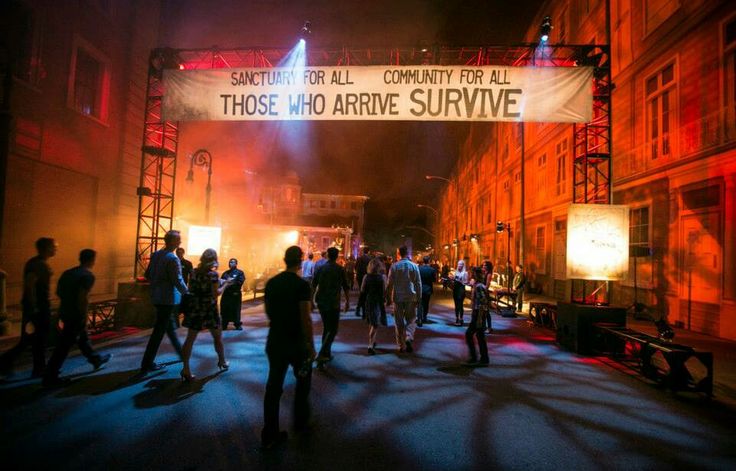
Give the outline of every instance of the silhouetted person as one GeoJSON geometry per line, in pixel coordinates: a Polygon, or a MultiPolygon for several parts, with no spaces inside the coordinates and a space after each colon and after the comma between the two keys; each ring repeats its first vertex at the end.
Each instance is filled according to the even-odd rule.
{"type": "Polygon", "coordinates": [[[158,370],[163,367],[155,362],[155,358],[164,334],[168,336],[177,354],[182,358],[182,348],[175,331],[175,325],[173,317],[178,314],[178,306],[181,302],[182,295],[187,293],[187,288],[182,277],[180,261],[174,252],[181,242],[180,231],[172,230],[167,232],[164,238],[165,247],[153,253],[145,273],[145,277],[150,283],[152,301],[156,309],[156,320],[141,363],[141,373],[158,370]]]}
{"type": "Polygon", "coordinates": [[[310,410],[308,398],[311,386],[312,362],[315,356],[311,316],[311,286],[297,275],[304,254],[298,246],[292,246],[286,250],[284,260],[287,269],[269,280],[265,289],[265,308],[270,324],[266,348],[269,364],[269,372],[264,401],[264,427],[262,431],[262,444],[264,448],[269,448],[287,438],[287,432],[279,430],[279,412],[284,380],[289,366],[291,366],[296,379],[294,420],[296,429],[303,429],[309,424],[310,410]]]}
{"type": "Polygon", "coordinates": [[[428,320],[428,311],[431,297],[433,293],[433,285],[437,278],[437,272],[430,264],[430,256],[424,256],[422,261],[423,263],[419,266],[419,270],[422,284],[422,298],[421,303],[422,309],[421,316],[418,320],[418,325],[420,326],[428,320]]]}
{"type": "Polygon", "coordinates": [[[413,344],[416,325],[416,315],[417,307],[421,301],[422,286],[418,266],[409,260],[407,247],[402,245],[399,249],[400,260],[392,264],[388,274],[387,293],[388,302],[394,304],[394,313],[396,340],[399,351],[414,352],[413,344]]]}
{"type": "MultiPolygon", "coordinates": [[[[372,259],[372,258],[369,254],[369,248],[364,246],[362,255],[360,255],[356,261],[355,268],[357,282],[359,289],[362,285],[362,282],[367,273],[368,266],[372,259]]],[[[356,308],[355,315],[365,317],[364,311],[366,298],[362,291],[360,292],[356,308]]]]}
{"type": "Polygon", "coordinates": [[[232,322],[236,330],[242,330],[241,318],[242,298],[242,287],[245,281],[245,275],[243,271],[238,268],[238,260],[232,257],[229,261],[229,269],[222,273],[221,279],[229,283],[222,293],[220,301],[220,313],[222,317],[222,330],[226,330],[229,323],[232,322]]]}
{"type": "Polygon", "coordinates": [[[327,255],[327,251],[323,251],[322,253],[321,251],[321,258],[315,262],[314,269],[314,273],[325,264],[327,263],[328,259],[327,255]]]}
{"type": "Polygon", "coordinates": [[[35,245],[38,254],[26,262],[23,273],[22,319],[20,339],[17,345],[3,354],[0,358],[0,369],[4,374],[10,372],[17,357],[28,346],[32,346],[33,364],[32,377],[41,378],[45,369],[45,352],[50,324],[50,283],[52,272],[47,260],[54,256],[57,250],[57,244],[53,238],[44,237],[37,240],[35,245]]]}
{"type": "Polygon", "coordinates": [[[60,277],[57,287],[57,295],[60,299],[59,318],[63,323],[63,329],[53,353],[49,360],[43,380],[44,386],[51,387],[66,383],[58,377],[60,370],[72,345],[76,343],[80,351],[95,370],[99,369],[111,359],[111,354],[101,355],[94,350],[90,343],[86,327],[89,298],[89,294],[95,282],[95,277],[91,270],[95,264],[96,252],[91,249],[83,249],[79,255],[79,266],[65,271],[60,277]]]}
{"type": "Polygon", "coordinates": [[[485,338],[485,328],[486,314],[489,309],[489,301],[487,289],[484,283],[484,276],[481,268],[474,268],[473,275],[475,282],[471,294],[471,300],[472,312],[471,319],[465,334],[466,341],[469,351],[469,357],[468,364],[480,366],[489,364],[488,350],[485,338]],[[477,339],[480,355],[479,359],[474,345],[473,336],[477,339]]]}
{"type": "Polygon", "coordinates": [[[340,294],[342,290],[345,295],[345,311],[349,311],[349,290],[344,269],[337,262],[339,251],[336,247],[330,247],[327,251],[327,262],[320,267],[316,269],[312,287],[316,290],[315,297],[323,324],[322,345],[317,359],[318,367],[322,367],[327,362],[332,360],[331,347],[338,331],[340,308],[340,294]]]}

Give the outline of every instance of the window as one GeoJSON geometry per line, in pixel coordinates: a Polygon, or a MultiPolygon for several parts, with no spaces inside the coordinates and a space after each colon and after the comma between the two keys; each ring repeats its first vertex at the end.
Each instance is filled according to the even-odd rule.
{"type": "Polygon", "coordinates": [[[724,91],[726,119],[726,127],[727,137],[732,139],[736,137],[736,17],[734,17],[724,24],[723,30],[724,64],[724,91]]]}
{"type": "Polygon", "coordinates": [[[107,111],[110,79],[109,72],[109,61],[98,51],[85,41],[76,38],[72,55],[71,72],[69,83],[68,105],[72,108],[85,115],[104,122],[107,120],[107,111]]]}
{"type": "Polygon", "coordinates": [[[505,180],[503,183],[503,188],[504,192],[508,192],[510,189],[510,180],[505,180]]]}
{"type": "Polygon", "coordinates": [[[644,0],[645,16],[645,30],[646,34],[649,34],[667,20],[679,7],[679,0],[644,0]]]}
{"type": "Polygon", "coordinates": [[[515,172],[514,175],[514,184],[516,185],[520,184],[521,180],[521,173],[519,172],[515,172]]]}
{"type": "Polygon", "coordinates": [[[649,247],[649,206],[642,207],[630,210],[630,247],[649,247]]]}
{"type": "Polygon", "coordinates": [[[322,208],[323,209],[327,207],[326,202],[325,200],[320,200],[320,208],[322,208]]]}
{"type": "Polygon", "coordinates": [[[546,261],[545,242],[545,226],[540,226],[536,228],[534,250],[535,248],[535,255],[538,266],[537,269],[537,273],[542,273],[542,274],[546,272],[546,266],[545,259],[546,261]]]}
{"type": "Polygon", "coordinates": [[[567,7],[561,11],[559,18],[559,36],[558,43],[561,44],[565,43],[567,36],[567,7]]]}
{"type": "Polygon", "coordinates": [[[317,200],[310,200],[309,204],[310,208],[316,208],[317,206],[317,200]]]}
{"type": "Polygon", "coordinates": [[[358,203],[354,201],[350,203],[350,209],[353,210],[357,210],[358,208],[358,203]]]}
{"type": "MultiPolygon", "coordinates": [[[[487,224],[491,224],[492,220],[491,210],[489,209],[486,214],[486,222],[487,224]]],[[[491,205],[492,199],[490,193],[487,198],[488,198],[489,205],[488,206],[490,209],[491,205]]]]}
{"type": "Polygon", "coordinates": [[[332,200],[334,201],[330,201],[330,207],[331,209],[335,209],[336,207],[336,201],[332,200]]]}
{"type": "Polygon", "coordinates": [[[38,85],[41,79],[45,78],[45,72],[41,63],[41,43],[40,24],[37,16],[32,9],[23,5],[19,2],[2,2],[0,6],[0,31],[6,32],[5,39],[12,47],[14,53],[11,57],[13,62],[12,67],[14,76],[32,85],[38,85]]]}
{"type": "Polygon", "coordinates": [[[556,146],[556,196],[564,195],[567,190],[567,166],[568,144],[568,139],[566,138],[558,142],[556,146]]]}
{"type": "Polygon", "coordinates": [[[670,63],[655,74],[645,80],[646,110],[646,130],[647,148],[651,159],[666,158],[672,155],[672,145],[674,141],[672,134],[675,128],[675,112],[677,85],[675,74],[675,63],[670,63]]]}

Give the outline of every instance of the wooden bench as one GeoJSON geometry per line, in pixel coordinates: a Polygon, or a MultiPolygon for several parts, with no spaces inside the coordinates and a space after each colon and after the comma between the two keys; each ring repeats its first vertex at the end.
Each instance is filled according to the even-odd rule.
{"type": "Polygon", "coordinates": [[[595,324],[594,327],[601,338],[599,344],[604,353],[610,354],[615,358],[629,358],[635,360],[642,375],[657,382],[674,391],[691,391],[704,393],[711,398],[713,394],[713,356],[711,352],[697,351],[689,346],[672,343],[647,334],[623,327],[609,324],[595,324]]]}

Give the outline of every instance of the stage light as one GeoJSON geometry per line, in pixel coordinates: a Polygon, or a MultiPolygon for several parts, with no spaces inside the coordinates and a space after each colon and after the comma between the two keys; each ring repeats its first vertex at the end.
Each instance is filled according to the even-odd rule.
{"type": "Polygon", "coordinates": [[[549,40],[549,36],[552,28],[551,20],[551,16],[545,16],[542,23],[540,27],[540,38],[541,42],[546,42],[549,40]]]}
{"type": "Polygon", "coordinates": [[[305,21],[305,22],[300,31],[301,38],[305,38],[312,34],[311,23],[310,21],[305,21]]]}
{"type": "Polygon", "coordinates": [[[571,204],[568,211],[566,273],[567,279],[602,280],[624,280],[628,275],[629,251],[629,207],[625,205],[579,204],[571,204]]]}
{"type": "Polygon", "coordinates": [[[221,227],[207,226],[197,226],[193,225],[189,227],[188,235],[187,252],[193,257],[200,255],[208,248],[214,248],[218,253],[220,252],[221,238],[222,231],[221,227]]]}
{"type": "Polygon", "coordinates": [[[505,229],[505,224],[501,221],[497,221],[496,226],[496,231],[499,233],[504,231],[505,229]]]}

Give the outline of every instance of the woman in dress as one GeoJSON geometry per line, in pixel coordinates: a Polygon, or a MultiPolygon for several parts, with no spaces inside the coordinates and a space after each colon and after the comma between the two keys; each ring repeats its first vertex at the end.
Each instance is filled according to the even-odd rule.
{"type": "Polygon", "coordinates": [[[208,328],[213,338],[215,350],[218,356],[218,367],[222,370],[227,370],[229,365],[225,358],[221,327],[221,319],[218,311],[217,298],[233,281],[228,279],[221,284],[216,270],[217,264],[217,252],[213,249],[206,249],[201,256],[199,264],[193,272],[189,282],[190,304],[185,315],[183,326],[188,328],[186,339],[182,348],[183,369],[180,374],[183,380],[188,382],[196,378],[191,374],[190,365],[190,360],[194,342],[199,332],[208,328]]]}
{"type": "Polygon", "coordinates": [[[465,269],[465,264],[464,260],[459,260],[457,266],[453,279],[453,297],[455,309],[456,323],[457,326],[462,326],[463,324],[464,309],[463,305],[466,294],[466,286],[469,281],[468,273],[465,269]]]}
{"type": "Polygon", "coordinates": [[[387,325],[384,305],[386,284],[386,277],[381,274],[382,263],[379,259],[375,258],[369,262],[366,276],[363,279],[361,287],[361,294],[365,296],[366,300],[365,309],[365,317],[366,321],[369,325],[368,340],[368,355],[375,355],[376,339],[379,323],[383,325],[387,325]]]}

